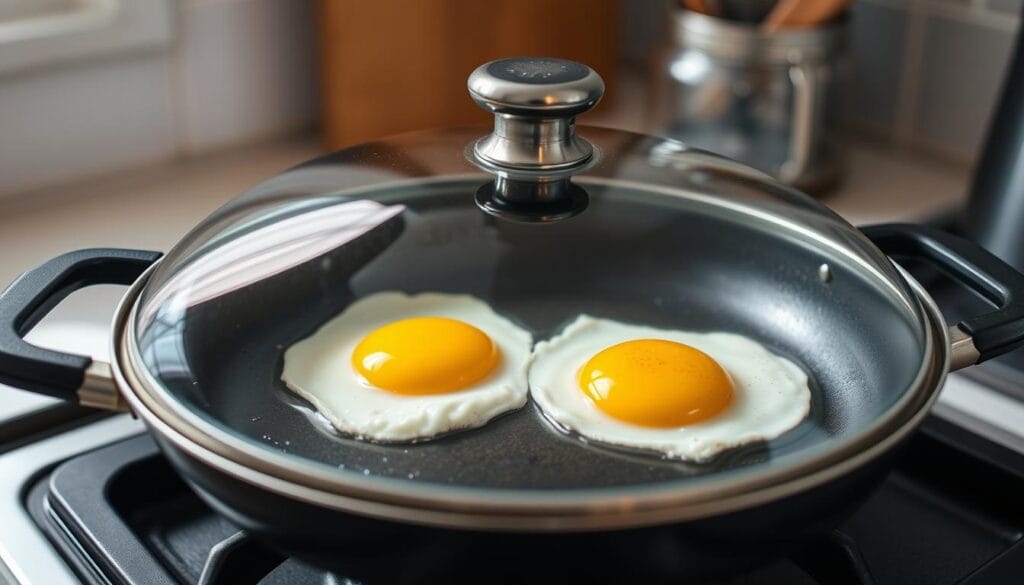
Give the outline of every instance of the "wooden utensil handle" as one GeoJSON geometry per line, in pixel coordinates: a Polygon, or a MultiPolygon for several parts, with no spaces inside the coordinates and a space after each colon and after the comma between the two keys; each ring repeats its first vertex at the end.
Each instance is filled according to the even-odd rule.
{"type": "Polygon", "coordinates": [[[704,14],[709,14],[707,4],[702,0],[682,0],[683,7],[692,11],[704,14]]]}

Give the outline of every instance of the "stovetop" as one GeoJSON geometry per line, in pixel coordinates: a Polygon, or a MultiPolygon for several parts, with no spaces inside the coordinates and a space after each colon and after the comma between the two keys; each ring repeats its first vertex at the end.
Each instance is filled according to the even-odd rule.
{"type": "MultiPolygon", "coordinates": [[[[139,422],[124,415],[66,423],[64,428],[48,428],[44,438],[20,439],[20,446],[0,445],[0,585],[284,585],[360,585],[342,575],[329,574],[264,546],[209,509],[173,472],[139,422]]],[[[762,565],[739,568],[739,574],[708,585],[999,585],[1024,582],[1024,420],[1024,350],[1003,359],[950,376],[930,417],[902,452],[895,469],[878,491],[838,530],[815,541],[794,544],[790,555],[762,565]]],[[[940,283],[940,275],[910,268],[937,296],[949,323],[985,308],[976,300],[940,283]]],[[[441,563],[409,563],[403,584],[451,584],[441,563]]],[[[465,556],[466,569],[480,581],[522,583],[523,579],[501,579],[508,572],[465,556]]],[[[544,583],[543,570],[528,578],[529,583],[544,583]]],[[[394,585],[378,581],[364,581],[362,585],[394,585]]]]}
{"type": "MultiPolygon", "coordinates": [[[[816,541],[799,544],[789,556],[762,566],[744,568],[740,575],[717,581],[713,585],[880,585],[922,583],[934,585],[999,585],[1016,582],[1024,572],[1024,506],[1019,505],[1024,489],[1024,455],[1001,446],[940,418],[931,417],[902,454],[896,469],[876,494],[838,530],[816,541]]],[[[128,431],[92,450],[73,456],[37,475],[21,492],[32,521],[64,559],[75,583],[122,585],[325,585],[356,584],[343,575],[329,574],[267,548],[209,509],[173,472],[148,435],[138,433],[138,426],[121,424],[128,431]]],[[[436,575],[444,569],[410,564],[407,583],[448,583],[436,575]]],[[[494,575],[494,567],[480,566],[478,575],[494,575]]],[[[529,582],[544,583],[542,573],[529,582]]],[[[56,582],[24,581],[48,585],[56,582]]]]}

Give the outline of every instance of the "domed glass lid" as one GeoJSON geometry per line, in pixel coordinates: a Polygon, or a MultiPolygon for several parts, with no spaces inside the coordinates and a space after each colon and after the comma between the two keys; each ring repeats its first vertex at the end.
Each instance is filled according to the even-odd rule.
{"type": "Polygon", "coordinates": [[[476,127],[406,134],[345,149],[292,168],[239,196],[196,227],[160,262],[138,300],[132,326],[138,365],[168,406],[242,442],[338,470],[365,468],[384,457],[392,463],[372,470],[374,475],[491,487],[584,487],[598,477],[612,486],[704,474],[688,464],[581,447],[546,426],[533,403],[493,425],[392,451],[336,433],[317,419],[313,406],[290,392],[281,381],[284,352],[357,301],[381,292],[458,294],[474,297],[542,342],[554,336],[582,314],[665,329],[744,334],[800,365],[810,376],[813,394],[810,417],[793,432],[720,459],[715,470],[771,465],[863,430],[845,414],[868,426],[900,400],[885,385],[912,385],[926,349],[926,328],[916,299],[888,259],[845,221],[815,201],[743,165],[672,140],[575,124],[575,117],[598,102],[603,86],[592,70],[562,61],[527,59],[486,64],[469,78],[472,98],[496,114],[495,128],[476,127]],[[482,460],[511,440],[524,459],[504,473],[464,462],[482,460]],[[589,471],[577,475],[536,461],[562,461],[568,452],[589,471]],[[424,464],[435,459],[463,461],[466,470],[462,475],[424,464]]]}

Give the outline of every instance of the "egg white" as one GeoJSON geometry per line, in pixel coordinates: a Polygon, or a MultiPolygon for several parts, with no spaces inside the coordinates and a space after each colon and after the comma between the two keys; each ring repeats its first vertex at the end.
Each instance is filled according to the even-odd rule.
{"type": "Polygon", "coordinates": [[[285,352],[282,379],[287,387],[311,403],[335,428],[358,438],[387,442],[424,440],[453,430],[480,427],[499,414],[523,407],[528,397],[527,373],[533,335],[496,313],[485,302],[467,295],[426,293],[410,296],[400,292],[382,292],[359,299],[308,337],[289,347],[285,352]],[[366,336],[378,328],[399,320],[421,316],[447,317],[465,322],[485,332],[501,350],[501,362],[489,376],[469,388],[453,392],[427,395],[404,395],[373,387],[352,368],[351,357],[355,346],[366,336]]]}
{"type": "Polygon", "coordinates": [[[704,333],[660,329],[581,315],[557,336],[536,344],[528,376],[531,395],[548,419],[561,428],[598,442],[656,451],[667,457],[696,462],[707,461],[724,450],[757,441],[775,438],[799,424],[809,413],[811,396],[807,375],[793,362],[773,354],[757,342],[740,335],[720,332],[704,333]],[[712,357],[731,377],[735,389],[732,403],[717,416],[695,424],[674,428],[649,428],[621,421],[603,412],[578,386],[578,372],[595,354],[613,345],[632,340],[649,338],[669,340],[695,347],[712,357]]]}

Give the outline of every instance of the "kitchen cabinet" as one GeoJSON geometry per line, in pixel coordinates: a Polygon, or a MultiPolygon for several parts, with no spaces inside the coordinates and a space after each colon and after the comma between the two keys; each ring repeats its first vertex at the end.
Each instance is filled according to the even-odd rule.
{"type": "Polygon", "coordinates": [[[603,74],[608,88],[615,88],[609,76],[616,70],[618,3],[613,0],[501,0],[482,2],[472,0],[374,1],[319,0],[320,57],[324,138],[327,147],[336,148],[399,132],[417,129],[488,122],[488,116],[472,103],[465,90],[465,79],[474,68],[487,61],[507,56],[538,55],[560,57],[584,62],[603,74]]]}

